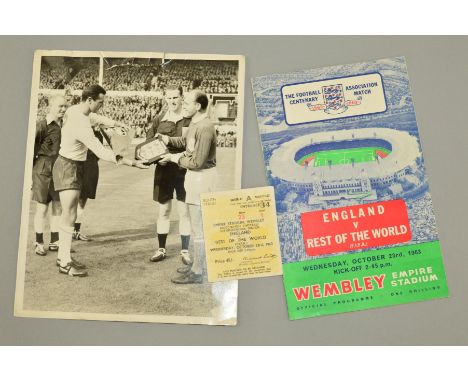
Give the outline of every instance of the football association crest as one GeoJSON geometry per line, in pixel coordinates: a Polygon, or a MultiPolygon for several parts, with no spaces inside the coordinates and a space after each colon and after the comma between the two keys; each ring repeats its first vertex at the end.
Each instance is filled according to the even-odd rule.
{"type": "Polygon", "coordinates": [[[325,108],[324,111],[329,114],[340,114],[344,112],[348,109],[344,95],[343,88],[341,84],[334,85],[322,86],[322,92],[325,104],[325,108]]]}

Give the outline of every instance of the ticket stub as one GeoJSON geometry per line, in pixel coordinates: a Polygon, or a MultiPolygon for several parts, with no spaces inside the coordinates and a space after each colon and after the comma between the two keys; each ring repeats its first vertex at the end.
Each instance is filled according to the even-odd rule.
{"type": "Polygon", "coordinates": [[[201,199],[208,277],[209,282],[270,276],[282,274],[281,258],[278,235],[275,203],[273,186],[202,194],[201,199]]]}

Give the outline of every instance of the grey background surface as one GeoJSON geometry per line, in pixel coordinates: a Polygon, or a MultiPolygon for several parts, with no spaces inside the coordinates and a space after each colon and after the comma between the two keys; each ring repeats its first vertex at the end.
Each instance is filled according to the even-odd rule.
{"type": "Polygon", "coordinates": [[[468,253],[467,249],[468,229],[467,177],[468,167],[467,134],[468,37],[204,37],[0,37],[0,72],[2,89],[0,99],[2,143],[0,153],[2,188],[0,229],[2,249],[0,260],[0,345],[72,345],[116,345],[209,344],[230,345],[245,344],[374,345],[468,344],[468,253]],[[37,49],[148,51],[162,51],[178,53],[209,53],[242,54],[246,56],[246,81],[242,186],[246,188],[266,185],[264,168],[250,83],[250,77],[401,55],[406,56],[415,106],[443,252],[450,292],[450,298],[296,321],[288,321],[281,277],[247,280],[239,282],[238,326],[234,327],[217,327],[21,318],[13,317],[16,269],[32,70],[33,52],[37,49]]]}

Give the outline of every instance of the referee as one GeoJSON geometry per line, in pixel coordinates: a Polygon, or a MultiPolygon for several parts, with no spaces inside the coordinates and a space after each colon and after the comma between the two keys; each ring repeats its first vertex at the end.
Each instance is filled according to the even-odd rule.
{"type": "MultiPolygon", "coordinates": [[[[175,191],[179,218],[179,232],[181,239],[181,251],[180,253],[183,264],[189,265],[192,261],[188,251],[189,245],[191,228],[188,207],[185,202],[186,196],[184,184],[187,169],[179,167],[176,163],[156,163],[154,179],[153,198],[158,204],[157,233],[158,241],[158,248],[155,253],[151,256],[150,261],[154,262],[163,261],[166,257],[166,241],[170,227],[170,217],[172,201],[175,191]]],[[[167,111],[154,119],[151,127],[147,133],[146,140],[152,139],[158,134],[163,134],[172,137],[180,137],[184,135],[192,119],[182,116],[182,88],[168,86],[165,91],[165,98],[167,105],[167,111]]],[[[179,153],[184,151],[184,148],[169,147],[169,153],[179,153]]]]}
{"type": "Polygon", "coordinates": [[[52,96],[49,100],[49,112],[45,118],[39,120],[36,125],[36,133],[34,149],[34,164],[32,172],[32,200],[37,202],[34,218],[34,224],[36,236],[35,249],[36,254],[42,256],[46,255],[43,236],[44,222],[47,217],[48,208],[51,204],[51,211],[50,224],[51,236],[48,248],[51,251],[57,251],[59,247],[58,220],[61,213],[61,207],[58,193],[54,189],[54,185],[52,177],[52,169],[60,148],[61,132],[62,120],[67,109],[67,103],[64,97],[60,96],[52,96]]]}

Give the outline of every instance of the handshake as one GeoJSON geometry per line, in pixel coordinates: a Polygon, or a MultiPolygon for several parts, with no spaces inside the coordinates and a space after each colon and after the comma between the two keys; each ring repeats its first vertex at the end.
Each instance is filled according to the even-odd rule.
{"type": "Polygon", "coordinates": [[[123,157],[119,155],[117,155],[116,158],[116,163],[119,165],[125,165],[130,167],[134,167],[142,169],[147,169],[150,167],[146,164],[145,164],[143,160],[131,160],[123,157]]]}
{"type": "Polygon", "coordinates": [[[154,137],[155,138],[159,139],[160,140],[167,146],[169,142],[169,136],[163,134],[157,133],[156,133],[154,137]]]}
{"type": "Polygon", "coordinates": [[[162,155],[160,160],[157,162],[159,165],[163,165],[163,166],[170,162],[172,162],[178,164],[179,164],[179,161],[180,157],[184,156],[186,154],[183,152],[181,153],[173,154],[169,153],[162,155]]]}
{"type": "MultiPolygon", "coordinates": [[[[173,154],[169,153],[165,153],[160,156],[160,157],[156,164],[164,166],[168,163],[171,162],[178,164],[179,162],[180,157],[184,155],[186,153],[181,153],[173,154]]],[[[156,133],[154,137],[158,139],[161,141],[167,146],[169,142],[169,137],[166,135],[158,133],[156,133]]]]}
{"type": "Polygon", "coordinates": [[[156,133],[154,137],[136,146],[135,151],[135,158],[142,160],[147,165],[154,163],[163,166],[167,165],[167,163],[172,162],[178,164],[180,157],[186,153],[170,154],[166,146],[169,144],[169,137],[160,133],[156,133]]]}

